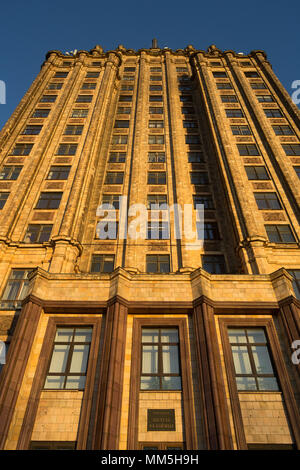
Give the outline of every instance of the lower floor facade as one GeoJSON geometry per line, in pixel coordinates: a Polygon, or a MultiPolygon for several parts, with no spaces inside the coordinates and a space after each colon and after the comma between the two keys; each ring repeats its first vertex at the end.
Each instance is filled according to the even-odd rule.
{"type": "Polygon", "coordinates": [[[212,275],[200,269],[172,274],[147,275],[120,268],[109,274],[51,274],[37,267],[29,276],[29,288],[20,310],[0,309],[0,340],[8,344],[6,362],[0,373],[0,448],[5,450],[26,449],[150,450],[286,449],[300,449],[300,363],[295,344],[300,350],[300,302],[295,298],[290,274],[284,268],[266,275],[212,275]]]}

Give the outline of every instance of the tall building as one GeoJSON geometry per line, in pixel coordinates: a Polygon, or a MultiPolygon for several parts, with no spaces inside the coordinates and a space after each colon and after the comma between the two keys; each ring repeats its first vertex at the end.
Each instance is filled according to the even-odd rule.
{"type": "Polygon", "coordinates": [[[90,51],[49,52],[41,70],[0,134],[0,339],[6,346],[6,362],[0,374],[0,449],[247,449],[300,448],[299,383],[300,339],[300,208],[300,113],[274,73],[264,51],[254,51],[249,54],[221,51],[212,44],[206,52],[190,46],[176,51],[159,47],[154,39],[151,48],[135,51],[121,46],[105,53],[99,45],[90,51]],[[138,221],[138,208],[146,216],[145,237],[121,236],[119,231],[131,227],[138,221]],[[176,232],[187,209],[194,233],[205,241],[196,245],[183,230],[176,232]],[[114,212],[118,220],[107,239],[99,235],[108,228],[107,220],[114,212]],[[204,224],[196,215],[196,205],[204,206],[204,224]],[[110,210],[101,212],[100,204],[111,204],[110,210]],[[156,204],[167,204],[161,211],[156,204]]]}

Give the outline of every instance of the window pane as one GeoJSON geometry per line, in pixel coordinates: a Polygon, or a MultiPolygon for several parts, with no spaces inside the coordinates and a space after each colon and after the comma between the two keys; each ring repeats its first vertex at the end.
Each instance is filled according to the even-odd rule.
{"type": "Polygon", "coordinates": [[[252,346],[251,348],[252,350],[255,366],[258,374],[273,374],[273,370],[269,355],[268,348],[265,346],[252,346]]]}
{"type": "Polygon", "coordinates": [[[251,329],[247,328],[247,333],[249,342],[252,343],[267,343],[266,337],[264,332],[263,329],[251,329]]]}
{"type": "Polygon", "coordinates": [[[161,332],[161,342],[166,343],[174,343],[179,341],[178,334],[178,330],[176,329],[165,329],[167,330],[162,329],[161,332]]]}
{"type": "Polygon", "coordinates": [[[86,377],[84,376],[68,376],[67,379],[65,389],[84,389],[86,377]]]}
{"type": "Polygon", "coordinates": [[[252,390],[257,390],[255,379],[252,377],[236,377],[237,388],[239,391],[252,390]]]}
{"type": "Polygon", "coordinates": [[[158,347],[156,346],[152,346],[148,345],[150,346],[143,346],[142,363],[142,373],[150,374],[159,372],[158,371],[158,347]]]}
{"type": "Polygon", "coordinates": [[[49,389],[63,389],[64,387],[64,381],[65,377],[63,376],[47,376],[44,388],[49,389]]]}
{"type": "Polygon", "coordinates": [[[55,345],[54,348],[50,366],[49,371],[49,373],[63,373],[65,370],[70,346],[68,345],[55,345]]]}
{"type": "Polygon", "coordinates": [[[247,347],[245,346],[232,346],[232,350],[234,363],[236,374],[250,374],[252,373],[251,368],[247,347]]]}
{"type": "Polygon", "coordinates": [[[74,336],[74,342],[91,342],[92,330],[91,328],[76,328],[74,336]]]}
{"type": "Polygon", "coordinates": [[[152,376],[147,377],[143,376],[142,378],[141,376],[141,389],[144,390],[160,390],[159,377],[150,377],[152,376]]]}
{"type": "Polygon", "coordinates": [[[244,329],[229,329],[228,331],[230,344],[231,343],[245,343],[247,342],[246,338],[245,331],[244,329]]]}
{"type": "Polygon", "coordinates": [[[180,390],[181,388],[181,378],[179,377],[162,377],[162,389],[167,390],[180,390]]]}
{"type": "Polygon", "coordinates": [[[145,343],[145,342],[154,343],[158,342],[158,337],[159,333],[157,329],[143,329],[142,332],[142,342],[145,343]]]}
{"type": "Polygon", "coordinates": [[[73,335],[74,328],[61,328],[57,330],[57,331],[55,339],[55,342],[71,342],[73,335]]]}
{"type": "Polygon", "coordinates": [[[162,346],[163,373],[165,374],[178,374],[179,372],[178,348],[178,346],[173,345],[171,346],[162,346]]]}
{"type": "Polygon", "coordinates": [[[75,345],[73,351],[71,363],[70,368],[70,373],[85,373],[86,369],[89,351],[89,345],[75,345]]]}
{"type": "Polygon", "coordinates": [[[275,377],[262,377],[258,378],[258,384],[259,390],[275,390],[273,391],[279,390],[279,388],[278,383],[275,377]]]}

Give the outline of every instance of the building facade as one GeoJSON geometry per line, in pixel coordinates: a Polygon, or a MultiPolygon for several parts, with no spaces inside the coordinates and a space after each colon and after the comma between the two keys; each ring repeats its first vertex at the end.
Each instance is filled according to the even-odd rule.
{"type": "Polygon", "coordinates": [[[206,52],[188,45],[184,50],[160,49],[154,40],[151,48],[135,51],[121,46],[105,53],[101,47],[69,54],[50,50],[37,77],[0,133],[0,339],[6,348],[6,359],[0,374],[0,449],[245,449],[300,448],[299,390],[300,288],[300,178],[300,113],[274,73],[264,51],[254,51],[249,54],[222,51],[211,45],[206,52]],[[138,203],[146,213],[146,238],[121,237],[120,196],[124,196],[128,227],[135,218],[138,203]],[[194,233],[203,233],[204,242],[194,247],[185,232],[178,238],[176,230],[180,211],[185,205],[192,209],[194,233]],[[117,219],[116,231],[106,240],[98,234],[114,208],[117,219]],[[197,204],[204,207],[204,225],[195,217],[197,204]],[[166,209],[154,211],[156,203],[172,206],[168,219],[166,209]],[[101,203],[111,203],[111,211],[98,211],[101,203]]]}

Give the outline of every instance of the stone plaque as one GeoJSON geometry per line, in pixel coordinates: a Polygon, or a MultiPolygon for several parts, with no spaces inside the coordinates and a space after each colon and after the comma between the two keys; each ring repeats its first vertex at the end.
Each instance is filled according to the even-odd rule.
{"type": "Polygon", "coordinates": [[[175,409],[148,409],[147,424],[147,431],[175,431],[175,409]]]}

